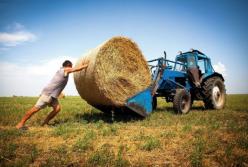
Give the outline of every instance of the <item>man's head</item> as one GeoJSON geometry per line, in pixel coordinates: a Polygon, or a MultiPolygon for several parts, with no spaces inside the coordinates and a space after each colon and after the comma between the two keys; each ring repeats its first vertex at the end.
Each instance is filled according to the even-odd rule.
{"type": "Polygon", "coordinates": [[[62,65],[64,67],[72,67],[72,62],[68,60],[65,60],[62,65]]]}

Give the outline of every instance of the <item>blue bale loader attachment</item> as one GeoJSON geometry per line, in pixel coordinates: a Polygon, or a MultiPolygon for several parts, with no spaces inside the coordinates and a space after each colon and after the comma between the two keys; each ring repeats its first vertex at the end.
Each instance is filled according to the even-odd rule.
{"type": "Polygon", "coordinates": [[[127,100],[125,105],[130,109],[140,115],[144,117],[148,116],[152,111],[152,93],[150,88],[148,88],[143,91],[138,93],[132,97],[128,99],[127,100]]]}
{"type": "MultiPolygon", "coordinates": [[[[144,117],[148,116],[152,111],[153,109],[153,97],[162,81],[163,81],[162,76],[164,69],[165,66],[164,65],[161,69],[157,68],[153,77],[152,76],[153,83],[146,89],[145,90],[138,93],[132,97],[126,100],[126,107],[127,107],[138,114],[144,117]]],[[[159,64],[161,64],[163,65],[160,59],[158,59],[159,64]]]]}

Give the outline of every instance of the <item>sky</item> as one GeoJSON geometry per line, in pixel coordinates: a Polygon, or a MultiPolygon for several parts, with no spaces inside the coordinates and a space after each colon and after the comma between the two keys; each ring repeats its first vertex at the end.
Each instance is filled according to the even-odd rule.
{"type": "MultiPolygon", "coordinates": [[[[125,36],[134,40],[139,46],[147,60],[157,58],[162,56],[165,49],[170,60],[174,60],[179,51],[188,51],[192,48],[197,49],[201,51],[210,57],[215,70],[223,74],[225,81],[227,93],[232,94],[248,93],[248,80],[247,69],[248,57],[245,52],[248,50],[248,1],[244,0],[151,0],[87,0],[55,0],[51,1],[47,0],[0,0],[0,96],[38,96],[43,88],[59,68],[65,59],[69,59],[74,63],[86,52],[114,36],[125,36]]],[[[63,92],[67,95],[78,95],[74,85],[73,76],[70,76],[69,83],[63,92]]]]}

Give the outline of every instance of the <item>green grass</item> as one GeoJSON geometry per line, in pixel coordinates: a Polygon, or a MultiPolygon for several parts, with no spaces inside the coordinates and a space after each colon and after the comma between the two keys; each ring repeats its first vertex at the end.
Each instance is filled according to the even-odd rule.
{"type": "Polygon", "coordinates": [[[111,146],[109,144],[105,144],[91,154],[89,157],[87,161],[87,165],[90,166],[103,166],[107,165],[112,166],[114,165],[114,161],[115,157],[114,153],[111,149],[111,146]]]}
{"type": "Polygon", "coordinates": [[[143,144],[142,143],[140,147],[142,150],[149,151],[150,151],[160,147],[160,142],[157,138],[150,136],[148,136],[145,140],[143,144]]]}
{"type": "Polygon", "coordinates": [[[193,143],[192,144],[192,149],[193,149],[190,155],[191,166],[195,167],[199,167],[202,166],[202,162],[205,148],[206,147],[206,143],[202,137],[197,137],[193,143]]]}
{"type": "Polygon", "coordinates": [[[96,133],[92,130],[88,130],[90,131],[86,131],[83,137],[79,137],[79,138],[75,143],[73,146],[74,150],[73,148],[74,151],[84,152],[90,149],[93,149],[93,142],[96,138],[96,133]]]}
{"type": "Polygon", "coordinates": [[[212,110],[204,110],[202,102],[195,102],[190,113],[186,115],[180,115],[174,114],[171,103],[167,103],[161,98],[158,99],[158,109],[145,119],[142,119],[128,115],[116,115],[113,121],[109,115],[102,113],[89,105],[78,97],[68,97],[60,100],[62,107],[62,111],[51,122],[49,126],[43,127],[40,126],[43,121],[51,109],[47,108],[34,115],[26,124],[31,128],[27,131],[18,131],[14,127],[24,114],[36,101],[38,97],[0,97],[0,166],[229,166],[247,166],[248,162],[248,95],[228,95],[225,109],[216,111],[212,110]]]}

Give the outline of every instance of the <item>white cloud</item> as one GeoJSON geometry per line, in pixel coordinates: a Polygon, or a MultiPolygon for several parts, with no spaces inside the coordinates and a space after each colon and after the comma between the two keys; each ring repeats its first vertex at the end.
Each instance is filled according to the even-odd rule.
{"type": "Polygon", "coordinates": [[[219,73],[223,75],[223,76],[227,76],[227,71],[225,65],[220,62],[216,63],[218,64],[213,65],[214,70],[219,73]]]}
{"type": "Polygon", "coordinates": [[[10,27],[7,28],[12,31],[10,32],[0,32],[0,43],[1,43],[6,46],[15,46],[24,42],[30,42],[35,41],[37,37],[32,33],[26,30],[24,26],[19,23],[16,23],[10,27]]]}
{"type": "Polygon", "coordinates": [[[5,33],[0,33],[0,42],[8,45],[9,47],[9,44],[15,45],[22,42],[32,41],[36,39],[35,35],[29,32],[25,32],[19,31],[20,32],[9,33],[3,32],[5,33]]]}
{"type": "MultiPolygon", "coordinates": [[[[27,65],[18,64],[10,62],[6,62],[0,61],[0,74],[1,72],[0,80],[1,78],[0,87],[0,96],[10,96],[14,95],[31,96],[38,96],[40,93],[42,89],[51,79],[55,73],[62,65],[63,61],[67,59],[72,61],[73,62],[77,61],[76,60],[76,59],[72,57],[58,57],[60,58],[56,58],[44,61],[38,64],[39,63],[27,65]]],[[[77,95],[77,91],[76,91],[73,79],[73,77],[71,76],[68,84],[64,91],[66,95],[77,95]]]]}

